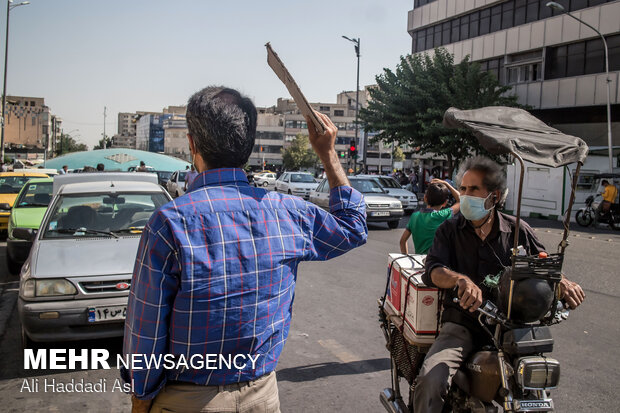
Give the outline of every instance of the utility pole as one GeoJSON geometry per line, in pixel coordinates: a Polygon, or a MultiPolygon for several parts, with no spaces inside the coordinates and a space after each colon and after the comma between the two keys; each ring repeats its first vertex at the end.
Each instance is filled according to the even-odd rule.
{"type": "Polygon", "coordinates": [[[106,124],[107,108],[108,107],[104,106],[104,111],[103,116],[104,114],[103,132],[103,149],[107,149],[106,137],[106,133],[105,128],[106,130],[106,124]]]}
{"type": "MultiPolygon", "coordinates": [[[[354,44],[355,51],[357,59],[357,74],[356,91],[355,114],[355,143],[357,149],[360,143],[359,138],[359,127],[358,123],[359,109],[359,85],[360,63],[360,38],[350,38],[346,36],[342,36],[342,38],[346,39],[354,44]]],[[[366,141],[364,141],[363,158],[362,168],[365,170],[366,168],[366,141]]],[[[354,165],[357,164],[357,160],[354,159],[354,165]]]]}

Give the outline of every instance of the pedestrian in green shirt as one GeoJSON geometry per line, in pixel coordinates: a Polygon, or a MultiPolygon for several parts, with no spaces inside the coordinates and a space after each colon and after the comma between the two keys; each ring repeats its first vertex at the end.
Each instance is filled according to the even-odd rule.
{"type": "Polygon", "coordinates": [[[426,207],[412,214],[405,230],[404,230],[400,240],[400,249],[402,254],[409,254],[407,242],[412,235],[416,254],[426,254],[432,245],[435,233],[437,229],[443,222],[459,212],[460,204],[460,199],[459,192],[447,182],[439,179],[433,179],[427,189],[424,196],[424,201],[426,207]],[[446,208],[450,193],[455,198],[456,202],[453,206],[446,208]]]}

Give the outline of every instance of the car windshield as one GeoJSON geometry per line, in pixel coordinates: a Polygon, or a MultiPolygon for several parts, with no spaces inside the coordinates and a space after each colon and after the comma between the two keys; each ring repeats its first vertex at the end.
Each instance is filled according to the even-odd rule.
{"type": "Polygon", "coordinates": [[[402,189],[401,185],[395,180],[391,178],[379,178],[379,181],[382,187],[387,188],[398,189],[402,189]]]}
{"type": "Polygon", "coordinates": [[[32,182],[26,184],[15,203],[15,208],[28,207],[47,207],[51,199],[53,183],[51,182],[32,182]]]}
{"type": "Polygon", "coordinates": [[[291,177],[290,182],[307,183],[314,183],[315,181],[312,175],[306,174],[291,174],[291,177]]]}
{"type": "Polygon", "coordinates": [[[0,194],[17,194],[21,190],[23,186],[28,180],[32,179],[32,177],[24,176],[7,176],[3,177],[0,177],[0,194]]]}
{"type": "Polygon", "coordinates": [[[375,179],[351,179],[350,182],[352,187],[362,193],[383,193],[382,189],[375,179]]]}
{"type": "Polygon", "coordinates": [[[123,234],[140,234],[155,209],[168,202],[168,198],[161,192],[151,193],[115,193],[63,195],[54,204],[53,209],[45,226],[44,238],[59,238],[93,236],[111,236],[116,237],[123,234]]]}
{"type": "Polygon", "coordinates": [[[171,176],[173,172],[165,171],[158,171],[157,174],[159,178],[159,179],[164,180],[168,180],[171,176]]]}

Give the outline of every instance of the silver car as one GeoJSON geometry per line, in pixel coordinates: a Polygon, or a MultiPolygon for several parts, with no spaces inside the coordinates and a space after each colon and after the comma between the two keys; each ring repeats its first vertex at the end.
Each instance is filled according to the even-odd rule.
{"type": "Polygon", "coordinates": [[[304,172],[285,172],[275,181],[275,188],[277,192],[286,193],[298,196],[308,200],[311,192],[319,185],[311,174],[304,172]]]}
{"type": "MultiPolygon", "coordinates": [[[[394,229],[398,227],[399,221],[404,214],[403,208],[400,201],[390,196],[386,195],[384,191],[375,179],[367,177],[356,177],[349,177],[350,185],[363,194],[366,204],[367,222],[386,222],[389,228],[394,229]]],[[[325,209],[329,209],[329,199],[330,187],[327,179],[324,179],[315,190],[310,193],[310,201],[325,209]]]]}
{"type": "Polygon", "coordinates": [[[390,195],[400,200],[404,208],[408,213],[412,212],[418,208],[418,200],[416,194],[403,188],[397,180],[389,176],[379,175],[359,175],[359,176],[372,178],[376,179],[382,188],[390,195]]]}
{"type": "Polygon", "coordinates": [[[24,345],[31,346],[32,342],[92,339],[122,336],[129,289],[138,246],[142,230],[156,209],[168,202],[171,198],[157,182],[157,174],[94,174],[74,174],[77,182],[71,183],[71,176],[63,176],[62,185],[55,181],[53,197],[37,234],[22,228],[15,236],[34,240],[31,252],[21,270],[18,308],[24,345]]]}

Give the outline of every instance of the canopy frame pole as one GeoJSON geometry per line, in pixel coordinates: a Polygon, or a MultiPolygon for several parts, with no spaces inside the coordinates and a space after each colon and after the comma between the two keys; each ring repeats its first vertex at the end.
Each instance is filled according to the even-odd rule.
{"type": "Polygon", "coordinates": [[[558,247],[558,252],[563,255],[568,245],[568,241],[567,241],[570,229],[570,220],[572,209],[575,199],[575,193],[579,175],[582,164],[581,162],[577,162],[577,166],[573,178],[571,188],[571,193],[567,210],[565,213],[563,224],[564,228],[563,238],[558,247]]]}
{"type": "MultiPolygon", "coordinates": [[[[525,167],[524,162],[521,156],[515,152],[510,153],[519,161],[521,169],[520,170],[520,177],[518,193],[517,206],[516,213],[515,230],[513,246],[511,258],[511,274],[514,274],[516,263],[517,249],[519,241],[521,207],[523,190],[525,167]]],[[[510,319],[513,296],[514,281],[511,276],[509,295],[507,318],[510,319]]]]}

